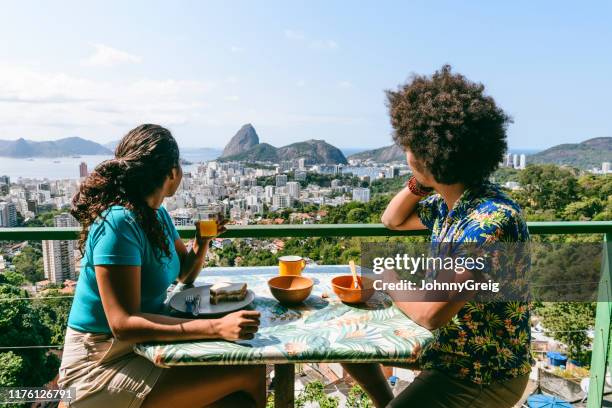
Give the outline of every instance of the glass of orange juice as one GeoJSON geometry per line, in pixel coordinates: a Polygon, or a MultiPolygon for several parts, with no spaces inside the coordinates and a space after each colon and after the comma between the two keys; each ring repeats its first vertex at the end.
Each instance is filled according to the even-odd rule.
{"type": "Polygon", "coordinates": [[[204,238],[216,236],[218,234],[219,230],[220,213],[218,207],[214,206],[205,206],[207,207],[198,210],[197,218],[196,223],[198,232],[200,237],[204,238]]]}

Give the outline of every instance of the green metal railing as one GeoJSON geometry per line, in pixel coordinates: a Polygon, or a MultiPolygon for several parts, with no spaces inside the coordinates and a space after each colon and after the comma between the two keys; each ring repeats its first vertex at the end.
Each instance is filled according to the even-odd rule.
{"type": "MultiPolygon", "coordinates": [[[[587,221],[583,222],[532,222],[527,224],[532,235],[564,234],[602,234],[605,245],[602,264],[602,274],[599,291],[590,373],[590,383],[588,395],[588,408],[601,408],[605,383],[606,370],[612,373],[612,269],[611,265],[612,249],[612,221],[602,221],[596,222],[587,221]]],[[[284,224],[275,225],[228,226],[226,232],[220,236],[224,238],[273,238],[296,237],[360,237],[383,236],[429,236],[428,230],[400,231],[389,230],[381,224],[284,224]]],[[[70,240],[78,238],[80,228],[0,228],[0,240],[70,240]]],[[[178,227],[181,238],[193,238],[195,231],[194,227],[178,227]]]]}

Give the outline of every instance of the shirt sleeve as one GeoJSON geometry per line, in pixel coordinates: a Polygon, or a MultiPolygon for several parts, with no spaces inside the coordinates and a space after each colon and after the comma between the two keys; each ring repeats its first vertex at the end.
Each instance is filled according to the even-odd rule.
{"type": "Polygon", "coordinates": [[[471,214],[470,218],[464,228],[464,232],[459,242],[468,243],[473,243],[485,246],[501,242],[519,242],[526,241],[526,225],[519,214],[511,209],[493,204],[489,204],[487,207],[480,209],[476,212],[471,214]]]}
{"type": "Polygon", "coordinates": [[[144,246],[137,222],[126,210],[113,210],[108,212],[105,219],[101,221],[103,225],[99,226],[99,232],[93,245],[93,265],[125,265],[140,266],[142,262],[144,246]]]}
{"type": "Polygon", "coordinates": [[[421,200],[417,203],[416,212],[421,222],[427,229],[432,230],[437,218],[439,218],[439,203],[440,197],[438,194],[434,194],[427,197],[421,200]]]}

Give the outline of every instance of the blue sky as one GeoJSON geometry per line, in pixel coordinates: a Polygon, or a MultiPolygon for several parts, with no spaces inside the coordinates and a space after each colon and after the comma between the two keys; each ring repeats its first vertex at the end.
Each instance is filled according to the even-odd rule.
{"type": "Polygon", "coordinates": [[[612,136],[609,96],[612,92],[612,9],[611,2],[588,2],[588,6],[560,1],[470,2],[323,2],[240,1],[226,2],[113,2],[14,2],[3,3],[0,51],[0,139],[24,138],[42,140],[77,135],[103,143],[115,139],[140,122],[155,122],[169,127],[183,147],[222,147],[244,122],[254,123],[261,140],[278,146],[310,138],[324,139],[340,147],[377,147],[391,143],[390,130],[383,89],[394,88],[413,73],[430,73],[446,62],[473,80],[479,80],[516,122],[509,127],[509,143],[512,148],[539,148],[601,136],[612,136]]]}

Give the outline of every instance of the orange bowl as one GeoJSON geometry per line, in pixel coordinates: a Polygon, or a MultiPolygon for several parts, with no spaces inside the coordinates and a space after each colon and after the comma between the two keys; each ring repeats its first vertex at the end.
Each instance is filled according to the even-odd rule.
{"type": "Polygon", "coordinates": [[[279,302],[287,304],[295,304],[303,302],[311,293],[313,286],[313,281],[310,279],[302,276],[290,275],[278,276],[270,279],[268,282],[269,287],[272,294],[279,302]]]}
{"type": "Polygon", "coordinates": [[[374,293],[374,289],[371,280],[367,279],[368,278],[362,280],[362,276],[357,276],[357,278],[360,288],[355,288],[353,284],[353,279],[352,275],[342,275],[331,279],[332,287],[337,296],[345,303],[354,304],[365,303],[374,293]]]}

